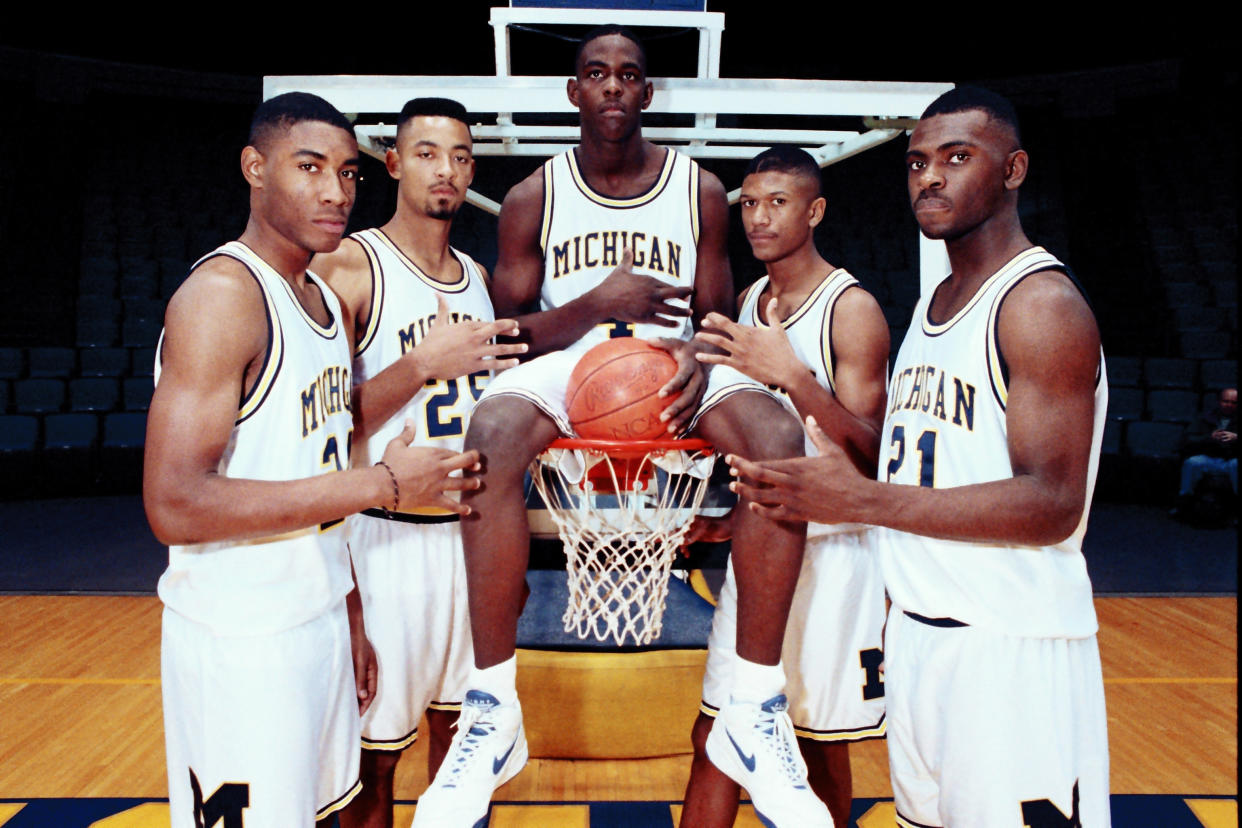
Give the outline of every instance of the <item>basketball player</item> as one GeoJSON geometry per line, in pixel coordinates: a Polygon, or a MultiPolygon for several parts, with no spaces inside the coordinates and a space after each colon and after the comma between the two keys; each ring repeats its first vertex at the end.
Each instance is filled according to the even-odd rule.
{"type": "Polygon", "coordinates": [[[1105,370],[1094,313],[1062,263],[1027,239],[1017,215],[1017,194],[1029,167],[1011,104],[984,89],[958,88],[931,103],[911,136],[906,157],[910,200],[924,234],[946,241],[952,273],[918,303],[890,383],[877,483],[862,476],[823,432],[807,423],[821,456],[774,464],[734,460],[739,490],[762,504],[751,507],[782,518],[875,524],[881,567],[892,604],[886,631],[885,672],[890,765],[899,824],[923,826],[1109,826],[1106,717],[1091,587],[1081,549],[1097,467],[1106,405],[1105,370]]]}
{"type": "Polygon", "coordinates": [[[259,106],[240,163],[250,189],[250,216],[243,236],[201,259],[168,304],[157,364],[157,383],[148,418],[143,488],[145,508],[156,537],[170,545],[169,564],[157,588],[166,606],[163,617],[162,676],[171,822],[180,828],[218,824],[311,825],[345,805],[358,791],[359,711],[371,702],[376,675],[345,543],[343,517],[362,508],[466,510],[447,494],[476,484],[449,475],[477,463],[477,454],[407,446],[415,432],[409,427],[389,443],[374,466],[350,469],[350,347],[339,304],[331,291],[306,268],[312,254],[337,248],[354,200],[358,163],[357,145],[349,122],[324,99],[290,92],[259,106]]]}
{"type": "MultiPolygon", "coordinates": [[[[479,497],[464,501],[480,519],[463,521],[475,663],[463,711],[448,757],[416,810],[415,825],[473,826],[486,817],[491,793],[520,770],[528,756],[515,684],[515,641],[529,547],[522,477],[532,459],[556,436],[572,433],[565,412],[565,382],[582,352],[611,336],[635,336],[657,342],[676,358],[680,371],[661,391],[671,402],[662,415],[672,435],[689,428],[717,446],[756,452],[770,458],[799,456],[804,441],[796,420],[759,384],[724,365],[712,372],[709,386],[696,359],[691,325],[709,312],[731,313],[732,287],[726,252],[727,207],[722,184],[686,157],[642,138],[641,115],[652,99],[643,50],[631,33],[611,25],[585,35],[566,92],[580,114],[581,144],[550,161],[507,194],[500,215],[500,252],[492,292],[498,315],[514,315],[535,359],[496,377],[476,409],[465,442],[484,454],[479,497]]],[[[729,685],[731,699],[717,721],[750,762],[743,781],[760,809],[778,825],[830,826],[828,811],[807,787],[785,706],[780,653],[786,618],[802,555],[805,527],[748,514],[733,529],[739,596],[738,655],[729,685]]]]}
{"type": "MultiPolygon", "coordinates": [[[[889,341],[887,324],[877,303],[848,272],[827,262],[817,251],[812,233],[825,214],[819,166],[807,152],[783,145],[760,152],[748,165],[740,193],[742,222],[755,257],[766,264],[767,274],[742,293],[737,323],[712,312],[696,336],[720,350],[698,355],[702,361],[734,368],[780,392],[780,397],[796,415],[815,416],[831,439],[849,454],[859,469],[874,475],[884,409],[889,341]]],[[[883,685],[879,676],[885,607],[883,586],[866,529],[856,524],[811,524],[783,648],[791,716],[812,789],[828,806],[836,825],[848,825],[852,795],[848,742],[884,735],[883,685]]],[[[737,585],[730,567],[713,621],[701,712],[693,730],[695,753],[681,824],[698,828],[733,826],[738,802],[738,786],[708,761],[709,735],[715,713],[725,704],[736,623],[737,585]]],[[[704,539],[727,539],[726,520],[704,539]]]]}
{"type": "MultiPolygon", "coordinates": [[[[460,450],[469,414],[493,372],[517,363],[497,356],[525,351],[525,344],[492,344],[496,334],[517,335],[513,321],[494,322],[484,268],[448,244],[452,223],[474,175],[474,161],[466,111],[460,103],[438,97],[409,100],[400,113],[395,146],[385,156],[389,173],[400,185],[395,213],[386,225],[350,235],[336,251],[317,256],[312,265],[341,299],[345,321],[356,331],[353,366],[356,436],[365,434],[357,460],[378,456],[407,419],[415,422],[414,444],[460,450]]],[[[472,657],[458,513],[441,508],[411,512],[369,509],[350,518],[350,544],[369,634],[380,667],[376,700],[363,720],[362,791],[341,813],[342,826],[392,826],[393,777],[403,750],[417,739],[419,719],[426,713],[430,732],[429,777],[433,777],[447,750],[472,657]]]]}

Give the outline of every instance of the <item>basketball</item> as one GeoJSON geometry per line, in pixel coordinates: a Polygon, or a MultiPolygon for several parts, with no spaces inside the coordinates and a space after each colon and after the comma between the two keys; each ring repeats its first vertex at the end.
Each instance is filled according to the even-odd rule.
{"type": "Polygon", "coordinates": [[[659,398],[658,392],[677,372],[677,363],[669,353],[642,340],[627,337],[612,339],[595,346],[584,354],[571,373],[567,387],[566,406],[571,425],[580,437],[588,439],[641,440],[665,436],[667,424],[660,421],[660,414],[673,398],[659,398]]]}

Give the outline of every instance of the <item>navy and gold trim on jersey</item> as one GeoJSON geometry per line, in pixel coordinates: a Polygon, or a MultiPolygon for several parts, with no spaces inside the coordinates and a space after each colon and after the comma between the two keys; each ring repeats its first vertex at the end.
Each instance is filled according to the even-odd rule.
{"type": "Polygon", "coordinates": [[[317,810],[315,820],[317,823],[348,806],[362,789],[362,783],[360,779],[353,784],[349,790],[331,802],[317,810]]]}
{"type": "Polygon", "coordinates": [[[688,179],[689,201],[692,236],[696,247],[700,239],[701,217],[701,204],[699,195],[700,185],[700,176],[697,163],[690,160],[691,167],[688,179]]]}
{"type": "Polygon", "coordinates": [[[941,826],[930,825],[914,821],[904,816],[900,812],[896,812],[895,815],[896,824],[901,828],[941,828],[941,826]]]}
{"type": "MultiPolygon", "coordinates": [[[[592,189],[578,167],[576,149],[567,153],[568,168],[577,189],[589,200],[602,206],[614,209],[626,209],[640,207],[653,201],[661,194],[668,184],[677,161],[679,154],[665,147],[665,159],[655,182],[644,192],[636,196],[624,198],[616,198],[601,194],[592,189]]],[[[697,199],[690,204],[697,206],[697,199]]],[[[548,181],[545,177],[545,189],[548,181]]],[[[691,175],[692,180],[698,175],[691,175]]]]}
{"type": "Polygon", "coordinates": [[[470,282],[469,271],[465,263],[455,250],[450,247],[449,251],[461,268],[461,275],[457,280],[450,282],[442,282],[429,275],[404,253],[398,245],[379,227],[354,234],[354,238],[365,237],[390,250],[409,270],[415,276],[428,286],[442,293],[459,293],[466,290],[470,282]]]}
{"type": "MultiPolygon", "coordinates": [[[[1002,410],[1006,410],[1007,404],[1009,375],[1007,363],[1003,355],[999,338],[999,317],[1002,304],[1012,291],[1027,278],[1041,272],[1053,271],[1064,275],[1080,294],[1091,308],[1090,300],[1078,279],[1069,271],[1068,267],[1054,259],[1052,264],[1038,267],[1020,275],[1001,291],[994,301],[989,316],[985,348],[991,389],[994,397],[1002,410]]],[[[1101,347],[1100,359],[1097,365],[1095,384],[1098,386],[1103,375],[1104,354],[1101,347]]]]}
{"type": "Polygon", "coordinates": [[[937,337],[948,331],[971,311],[996,284],[1011,277],[1016,273],[1026,271],[1033,272],[1054,267],[1064,267],[1058,260],[1041,247],[1032,247],[1018,254],[980,285],[966,305],[945,322],[937,324],[931,318],[932,300],[927,301],[920,324],[924,334],[930,337],[937,337]]]}
{"type": "Polygon", "coordinates": [[[555,188],[553,184],[554,177],[553,172],[553,159],[549,159],[542,167],[543,183],[543,202],[540,235],[540,248],[543,254],[547,255],[548,242],[551,229],[555,203],[555,188]]]}
{"type": "Polygon", "coordinates": [[[349,237],[357,242],[366,255],[371,276],[370,309],[366,326],[354,349],[354,357],[362,354],[374,341],[379,328],[384,306],[385,288],[382,267],[372,243],[360,232],[349,237]]]}
{"type": "Polygon", "coordinates": [[[401,751],[417,741],[419,734],[418,726],[403,736],[390,739],[381,739],[362,737],[360,741],[363,749],[378,751],[401,751]]]}
{"type": "MultiPolygon", "coordinates": [[[[835,354],[831,341],[832,321],[837,303],[846,290],[860,283],[844,268],[836,268],[827,275],[790,315],[781,321],[781,327],[787,330],[808,314],[823,296],[825,292],[829,293],[821,320],[819,358],[822,371],[829,390],[835,395],[835,354]]],[[[743,305],[750,299],[751,292],[756,291],[751,308],[749,324],[759,328],[769,328],[768,323],[762,318],[763,310],[760,306],[763,292],[768,287],[769,277],[765,275],[744,292],[742,298],[743,305]]]]}
{"type": "MultiPolygon", "coordinates": [[[[218,250],[202,258],[191,267],[192,272],[211,258],[226,256],[242,264],[258,287],[264,303],[264,309],[267,325],[267,341],[263,362],[253,386],[242,394],[234,424],[240,424],[254,414],[268,397],[283,364],[284,352],[284,339],[278,318],[274,311],[272,299],[263,280],[251,262],[244,255],[224,250],[218,250]]],[[[256,255],[249,248],[234,241],[251,255],[256,255]]],[[[161,333],[160,352],[163,342],[161,333]]]]}

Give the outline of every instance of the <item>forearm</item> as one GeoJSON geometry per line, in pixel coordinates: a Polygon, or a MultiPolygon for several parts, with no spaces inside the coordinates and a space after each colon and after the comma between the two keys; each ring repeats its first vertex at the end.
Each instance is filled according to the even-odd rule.
{"type": "Polygon", "coordinates": [[[291,481],[267,481],[227,478],[215,473],[208,473],[176,485],[147,485],[144,501],[152,528],[161,543],[173,545],[260,538],[315,526],[340,519],[366,508],[393,505],[392,479],[382,467],[370,467],[335,472],[291,481]]]}
{"type": "Polygon", "coordinates": [[[529,349],[525,355],[527,359],[557,350],[563,350],[579,340],[598,324],[610,318],[591,293],[587,293],[558,308],[517,316],[518,327],[521,332],[519,340],[528,343],[529,349]]]}
{"type": "Polygon", "coordinates": [[[809,370],[800,365],[801,370],[784,386],[802,421],[809,416],[814,418],[824,432],[836,443],[844,449],[857,469],[865,475],[874,476],[879,452],[879,431],[854,415],[841,404],[837,398],[821,386],[809,370]]]}
{"type": "Polygon", "coordinates": [[[1005,480],[944,489],[866,481],[857,491],[853,521],[949,540],[1034,545],[1047,545],[1066,539],[1079,524],[1085,499],[1085,486],[1060,488],[1043,485],[1032,475],[1019,475],[1005,480]]]}
{"type": "Polygon", "coordinates": [[[354,417],[354,439],[356,445],[371,436],[412,398],[431,377],[417,358],[417,348],[390,365],[373,378],[354,388],[352,392],[352,402],[354,417]]]}

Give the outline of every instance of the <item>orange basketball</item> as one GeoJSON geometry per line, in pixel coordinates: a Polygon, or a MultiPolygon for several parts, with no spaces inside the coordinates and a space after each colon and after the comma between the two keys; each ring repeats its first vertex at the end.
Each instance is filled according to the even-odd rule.
{"type": "Polygon", "coordinates": [[[660,421],[660,414],[673,398],[660,398],[657,393],[677,372],[676,362],[669,353],[642,340],[627,337],[608,340],[593,347],[583,355],[571,373],[567,389],[566,405],[570,422],[579,436],[588,439],[643,440],[666,436],[667,424],[660,421]]]}

